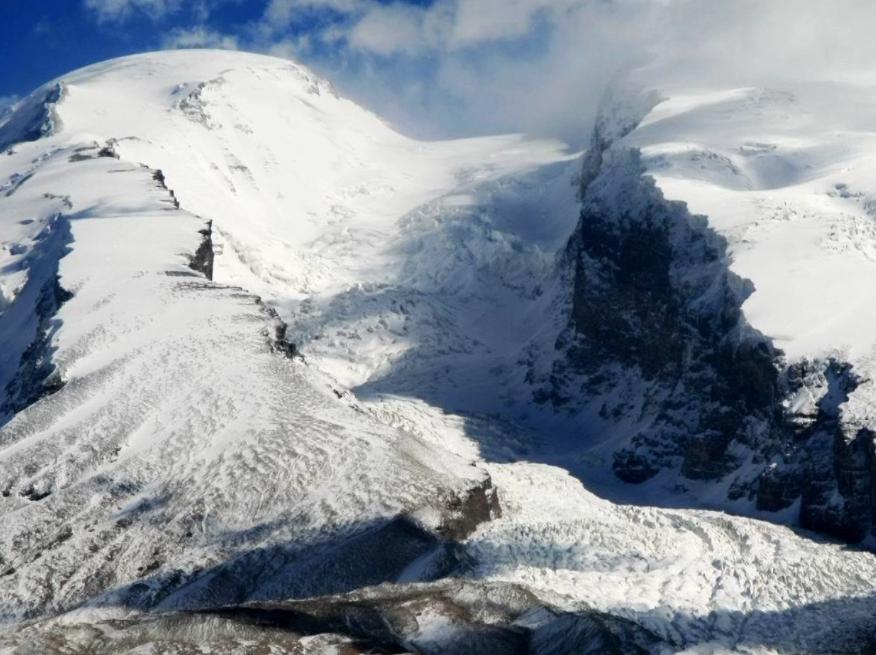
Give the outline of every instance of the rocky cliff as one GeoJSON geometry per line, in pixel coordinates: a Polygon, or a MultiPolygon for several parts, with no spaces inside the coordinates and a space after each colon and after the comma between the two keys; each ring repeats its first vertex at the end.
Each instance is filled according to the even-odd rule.
{"type": "Polygon", "coordinates": [[[557,407],[596,406],[603,429],[617,434],[611,469],[624,483],[644,483],[664,470],[680,474],[677,490],[686,491],[686,480],[719,484],[728,501],[739,501],[759,510],[780,511],[799,501],[800,525],[858,542],[870,532],[873,510],[873,443],[871,427],[845,417],[843,406],[858,382],[851,365],[834,359],[790,362],[771,339],[751,326],[741,309],[755,285],[731,271],[727,240],[710,226],[708,217],[691,214],[684,202],[667,200],[644,166],[640,151],[621,140],[635,129],[635,120],[604,116],[595,127],[581,177],[582,206],[579,222],[563,256],[570,287],[567,326],[555,344],[559,354],[549,385],[536,392],[536,399],[557,407]]]}

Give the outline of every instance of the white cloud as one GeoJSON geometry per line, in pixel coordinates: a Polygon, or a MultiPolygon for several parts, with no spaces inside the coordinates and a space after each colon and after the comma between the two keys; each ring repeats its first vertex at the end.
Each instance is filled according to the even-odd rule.
{"type": "Polygon", "coordinates": [[[309,11],[330,10],[344,14],[354,14],[363,12],[370,9],[374,6],[371,0],[268,0],[262,19],[262,27],[270,31],[280,31],[287,27],[297,18],[309,11]]]}
{"type": "Polygon", "coordinates": [[[212,30],[203,26],[199,26],[189,29],[175,29],[165,36],[162,42],[162,48],[167,49],[194,48],[211,48],[235,50],[239,49],[239,42],[237,37],[212,30]]]}
{"type": "Polygon", "coordinates": [[[341,14],[340,19],[327,22],[323,32],[310,32],[309,41],[325,47],[293,49],[306,62],[334,78],[342,90],[398,123],[422,134],[469,134],[511,130],[558,136],[581,143],[585,138],[605,85],[620,71],[637,68],[636,76],[646,85],[767,85],[805,77],[829,80],[874,69],[876,45],[870,34],[876,21],[876,3],[871,0],[667,0],[437,0],[428,6],[370,0],[272,0],[276,25],[287,24],[303,11],[326,6],[341,14]]]}
{"type": "Polygon", "coordinates": [[[155,20],[159,19],[180,9],[182,0],[84,0],[84,6],[95,13],[98,20],[102,22],[115,22],[125,20],[138,13],[155,20]]]}
{"type": "MultiPolygon", "coordinates": [[[[439,0],[427,7],[402,3],[382,4],[366,0],[360,0],[351,12],[356,18],[351,31],[351,45],[383,54],[394,52],[419,52],[437,49],[448,51],[480,46],[486,43],[515,39],[527,35],[540,19],[555,23],[571,11],[589,4],[607,4],[606,0],[591,1],[585,0],[439,0]],[[388,42],[379,39],[385,35],[390,35],[388,42]]],[[[344,0],[316,0],[326,2],[341,2],[344,0]]],[[[303,0],[284,0],[295,3],[303,0]]]]}
{"type": "Polygon", "coordinates": [[[451,43],[457,45],[479,42],[485,40],[513,37],[525,34],[531,27],[535,12],[541,8],[537,2],[528,2],[524,0],[472,0],[474,1],[456,4],[454,27],[452,34],[451,43]]]}
{"type": "Polygon", "coordinates": [[[207,21],[216,7],[224,4],[249,2],[253,0],[82,0],[84,7],[93,13],[100,23],[117,23],[144,16],[154,21],[185,13],[197,24],[201,24],[207,21]]]}
{"type": "MultiPolygon", "coordinates": [[[[469,135],[489,132],[522,131],[583,142],[602,90],[617,70],[645,58],[659,23],[656,16],[666,3],[662,0],[439,0],[428,7],[397,3],[375,3],[363,0],[341,20],[330,24],[335,61],[322,70],[339,83],[339,87],[406,130],[421,136],[469,135]]],[[[313,51],[292,50],[306,60],[313,51]]],[[[300,6],[302,0],[284,0],[300,6]]],[[[306,61],[319,69],[319,62],[306,61]]]]}
{"type": "Polygon", "coordinates": [[[382,55],[389,55],[401,52],[413,53],[422,50],[427,44],[423,42],[426,37],[424,30],[424,13],[416,8],[405,5],[396,4],[371,8],[355,25],[349,35],[349,42],[352,46],[382,55]]]}

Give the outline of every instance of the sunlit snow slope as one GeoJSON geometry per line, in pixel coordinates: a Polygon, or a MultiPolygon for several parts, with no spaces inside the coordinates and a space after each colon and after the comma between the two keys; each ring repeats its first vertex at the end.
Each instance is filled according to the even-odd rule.
{"type": "Polygon", "coordinates": [[[642,149],[646,166],[668,198],[685,200],[693,212],[706,215],[711,226],[729,238],[735,273],[754,282],[755,289],[742,308],[752,325],[773,338],[789,359],[838,357],[861,367],[871,367],[876,340],[870,327],[876,310],[870,298],[874,283],[874,186],[872,175],[876,98],[870,88],[827,83],[780,90],[742,88],[729,91],[677,95],[661,103],[645,119],[627,143],[642,149]]]}
{"type": "MultiPolygon", "coordinates": [[[[874,642],[876,557],[789,528],[704,510],[655,508],[657,497],[622,506],[591,494],[580,480],[601,454],[587,415],[534,400],[554,364],[571,303],[566,248],[579,222],[582,159],[557,143],[510,136],[430,143],[409,140],[289,61],[241,53],[180,51],[127,57],[77,71],[34,93],[0,129],[0,386],[0,650],[90,652],[203,651],[502,653],[859,652],[874,642]]],[[[863,168],[842,170],[868,147],[857,135],[801,122],[795,140],[754,132],[754,123],[770,128],[753,91],[658,103],[637,129],[615,143],[616,149],[637,148],[667,197],[686,200],[731,240],[734,272],[756,286],[743,309],[749,322],[795,359],[839,353],[864,371],[870,347],[834,288],[851,274],[863,286],[870,264],[864,240],[847,236],[868,229],[863,168]],[[793,272],[830,306],[834,330],[781,294],[793,272]],[[716,131],[709,121],[753,127],[743,136],[716,131]],[[720,156],[699,156],[706,138],[722,138],[720,156]],[[826,253],[816,272],[803,265],[815,251],[826,253]],[[748,248],[751,230],[770,235],[748,248]],[[830,144],[802,144],[802,132],[830,144]],[[745,120],[719,120],[717,110],[745,120]],[[811,203],[830,208],[829,221],[811,203]]]]}

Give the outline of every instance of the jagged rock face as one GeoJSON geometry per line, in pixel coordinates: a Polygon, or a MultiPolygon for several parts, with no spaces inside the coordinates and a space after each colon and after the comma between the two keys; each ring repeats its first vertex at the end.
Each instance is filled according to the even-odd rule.
{"type": "MultiPolygon", "coordinates": [[[[610,396],[612,388],[629,383],[629,373],[635,377],[648,406],[641,432],[615,456],[614,471],[628,482],[643,482],[665,466],[679,466],[689,478],[716,478],[734,470],[740,462],[730,446],[735,439],[747,444],[776,423],[775,403],[779,393],[779,372],[773,360],[778,356],[767,340],[746,326],[739,310],[748,286],[728,271],[725,244],[700,217],[690,216],[682,204],[666,202],[643,170],[635,151],[606,151],[602,170],[582,189],[583,206],[579,226],[569,243],[567,255],[573,269],[570,329],[560,337],[566,356],[554,373],[560,390],[553,400],[563,402],[572,392],[565,377],[571,370],[584,378],[579,392],[610,396]]],[[[630,408],[604,406],[603,413],[620,415],[630,408]]]]}
{"type": "Polygon", "coordinates": [[[797,497],[801,498],[800,522],[803,527],[831,534],[850,541],[860,541],[871,531],[873,519],[873,434],[870,429],[846,418],[844,406],[860,381],[850,365],[835,361],[819,364],[803,361],[787,368],[786,424],[791,434],[787,451],[762,474],[758,484],[757,505],[759,509],[773,510],[788,507],[797,497]]]}
{"type": "Polygon", "coordinates": [[[740,308],[753,287],[730,271],[726,241],[709,227],[706,218],[691,215],[683,203],[667,201],[643,168],[637,149],[613,147],[597,126],[582,177],[582,209],[579,224],[565,251],[571,286],[568,329],[561,334],[556,347],[563,353],[554,368],[551,386],[536,397],[560,406],[582,401],[600,403],[599,416],[608,423],[634,418],[627,443],[614,452],[613,471],[623,481],[640,484],[666,469],[678,470],[686,479],[710,481],[729,480],[728,499],[750,499],[759,510],[778,511],[800,499],[800,525],[853,541],[864,538],[872,526],[873,440],[869,427],[844,422],[842,406],[857,383],[850,366],[837,361],[788,363],[768,339],[747,324],[740,308]],[[810,398],[809,404],[799,402],[801,394],[810,398]]]}
{"type": "Polygon", "coordinates": [[[43,397],[56,391],[63,386],[63,380],[59,377],[51,360],[51,337],[54,325],[54,317],[61,304],[73,296],[61,287],[57,273],[43,285],[36,307],[38,315],[37,335],[22,355],[17,376],[7,385],[6,399],[0,406],[0,419],[5,415],[17,413],[43,397]]]}
{"type": "Polygon", "coordinates": [[[15,376],[8,382],[0,397],[0,427],[16,413],[61,388],[63,381],[52,360],[52,337],[58,326],[56,314],[61,305],[72,297],[71,293],[62,287],[58,275],[58,258],[62,258],[71,239],[69,222],[59,213],[40,234],[35,248],[30,252],[29,259],[39,271],[28,282],[22,293],[25,298],[32,295],[36,299],[34,303],[35,317],[22,317],[20,308],[13,307],[5,312],[0,312],[0,327],[7,331],[15,330],[24,333],[30,332],[28,345],[21,351],[15,376]]]}

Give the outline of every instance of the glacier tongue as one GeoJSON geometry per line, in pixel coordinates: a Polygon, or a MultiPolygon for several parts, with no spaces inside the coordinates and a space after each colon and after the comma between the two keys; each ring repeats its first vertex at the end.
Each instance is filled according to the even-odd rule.
{"type": "MultiPolygon", "coordinates": [[[[0,648],[25,653],[30,646],[100,652],[206,644],[238,653],[255,644],[311,653],[352,647],[425,652],[850,652],[872,640],[874,556],[781,526],[699,509],[660,509],[647,503],[725,506],[729,481],[692,483],[660,469],[647,492],[606,480],[606,462],[630,434],[630,411],[603,415],[585,392],[568,403],[532,402],[558,381],[556,344],[575,309],[566,243],[579,220],[580,157],[555,143],[510,136],[424,144],[401,136],[304,69],[284,60],[238,53],[202,51],[146,54],[112,61],[64,76],[58,98],[33,97],[40,139],[16,144],[0,160],[0,337],[12,347],[0,355],[0,382],[12,409],[0,431],[0,648]],[[638,496],[638,505],[617,504],[590,493],[570,471],[617,498],[638,496]],[[39,313],[41,291],[56,284],[64,296],[39,313]],[[25,369],[38,393],[16,393],[25,369]],[[36,343],[38,367],[22,356],[36,343]]],[[[731,191],[757,207],[789,173],[767,144],[747,134],[737,152],[663,144],[666,135],[683,133],[685,111],[714,126],[707,104],[649,99],[612,108],[637,114],[609,126],[606,155],[620,173],[601,183],[681,200],[710,217],[672,228],[692,246],[685,259],[701,276],[691,279],[674,261],[673,280],[709,297],[712,281],[733,304],[721,338],[759,337],[773,366],[772,338],[792,363],[808,357],[827,363],[829,352],[790,344],[760,312],[761,268],[745,266],[746,241],[726,213],[711,219],[731,191]]],[[[828,404],[842,425],[865,425],[867,379],[837,396],[831,368],[802,366],[788,412],[803,423],[828,404]]],[[[613,357],[620,404],[646,398],[631,370],[649,363],[613,357]]],[[[786,96],[735,92],[717,99],[767,114],[786,96]]],[[[831,179],[830,205],[865,202],[831,179]]],[[[713,304],[696,306],[705,322],[715,320],[713,304]]],[[[660,465],[678,466],[679,452],[668,452],[660,465]]],[[[651,408],[666,400],[654,388],[651,408]]]]}

